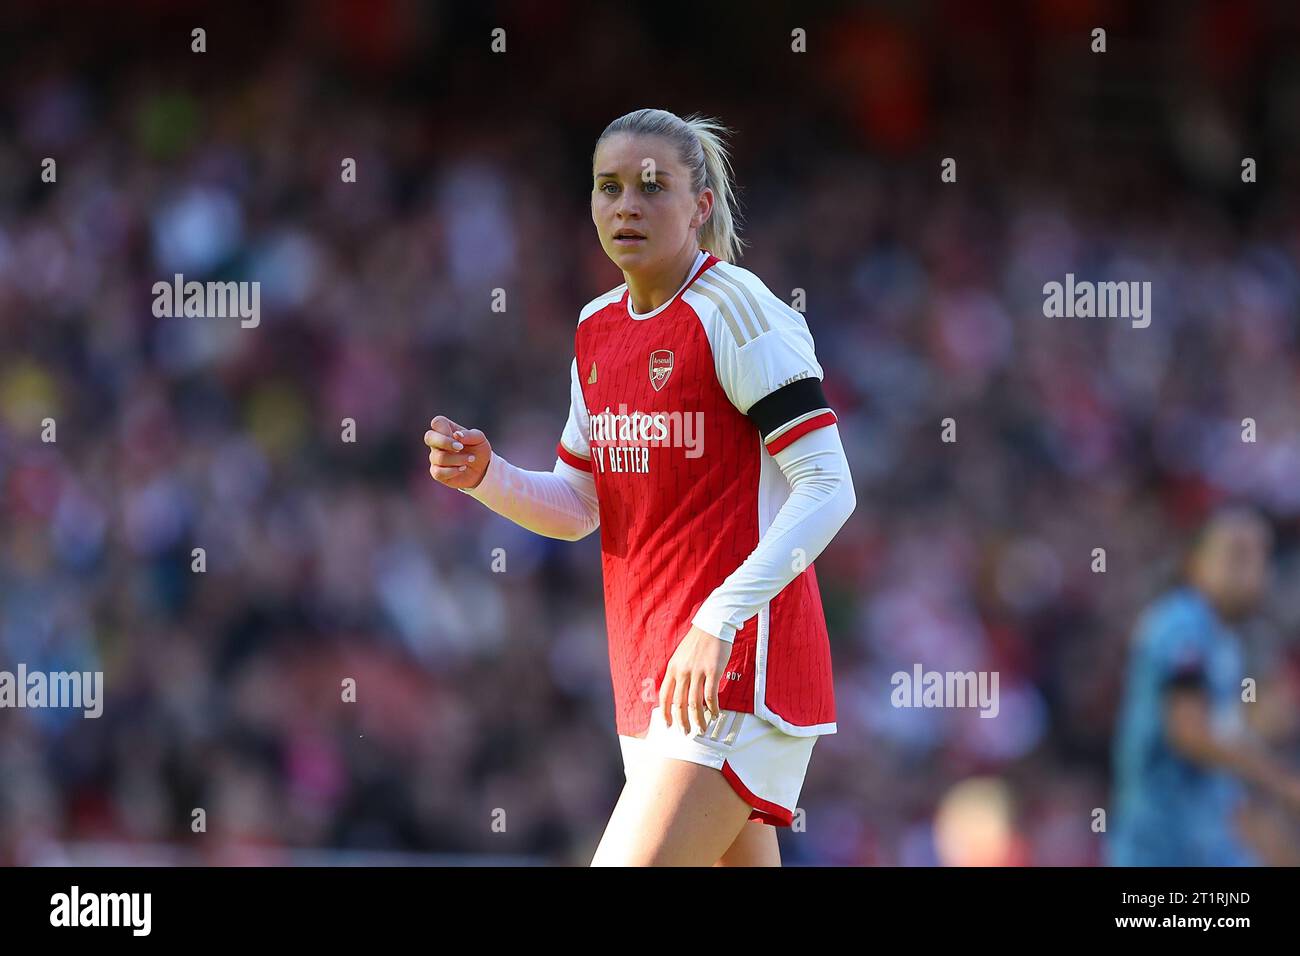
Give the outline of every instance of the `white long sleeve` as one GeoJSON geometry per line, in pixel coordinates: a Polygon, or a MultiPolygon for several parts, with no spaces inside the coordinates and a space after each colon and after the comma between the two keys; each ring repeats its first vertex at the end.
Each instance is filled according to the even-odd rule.
{"type": "Polygon", "coordinates": [[[484,478],[475,489],[459,489],[480,501],[492,510],[530,531],[550,537],[573,541],[585,537],[599,526],[600,518],[595,482],[590,470],[589,421],[574,358],[571,362],[570,410],[556,450],[587,466],[585,470],[573,466],[557,455],[552,472],[530,471],[517,468],[493,451],[484,478]]]}
{"type": "Polygon", "coordinates": [[[726,641],[733,641],[736,630],[785,588],[805,568],[812,563],[847,520],[856,506],[856,498],[837,426],[833,424],[809,431],[773,456],[793,489],[747,559],[712,592],[691,621],[695,626],[726,641]]]}
{"type": "Polygon", "coordinates": [[[591,474],[574,468],[557,458],[553,472],[531,471],[518,468],[493,451],[484,477],[476,488],[459,489],[502,516],[531,531],[549,537],[572,541],[584,538],[599,526],[600,518],[594,479],[591,474]]]}

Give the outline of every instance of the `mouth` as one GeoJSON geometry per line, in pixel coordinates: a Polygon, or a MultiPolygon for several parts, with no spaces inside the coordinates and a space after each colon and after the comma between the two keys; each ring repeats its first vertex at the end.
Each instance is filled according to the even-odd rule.
{"type": "Polygon", "coordinates": [[[641,233],[628,229],[620,229],[614,234],[613,241],[616,245],[621,245],[630,246],[647,241],[641,233]]]}

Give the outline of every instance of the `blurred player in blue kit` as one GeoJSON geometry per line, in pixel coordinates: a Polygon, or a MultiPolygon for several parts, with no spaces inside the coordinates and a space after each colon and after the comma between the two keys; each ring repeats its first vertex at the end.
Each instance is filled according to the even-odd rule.
{"type": "Polygon", "coordinates": [[[1253,675],[1246,673],[1237,628],[1254,611],[1270,587],[1272,534],[1268,524],[1250,507],[1231,505],[1219,509],[1203,524],[1187,555],[1182,583],[1150,605],[1139,618],[1130,652],[1125,690],[1114,749],[1115,782],[1113,823],[1106,850],[1110,866],[1251,866],[1261,862],[1238,830],[1238,816],[1249,784],[1300,813],[1300,777],[1265,752],[1246,730],[1242,680],[1253,675]]]}

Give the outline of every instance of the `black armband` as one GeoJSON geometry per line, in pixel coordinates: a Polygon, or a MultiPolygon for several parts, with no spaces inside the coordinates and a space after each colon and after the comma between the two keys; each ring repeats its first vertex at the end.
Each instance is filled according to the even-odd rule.
{"type": "Polygon", "coordinates": [[[828,407],[820,379],[810,376],[779,388],[752,405],[746,414],[754,422],[764,439],[773,432],[789,422],[805,414],[828,407]]]}

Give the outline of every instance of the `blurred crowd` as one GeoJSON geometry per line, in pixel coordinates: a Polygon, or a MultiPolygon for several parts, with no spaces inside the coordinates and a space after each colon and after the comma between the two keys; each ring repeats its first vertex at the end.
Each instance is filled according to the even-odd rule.
{"type": "Polygon", "coordinates": [[[606,659],[598,533],[576,544],[535,537],[429,478],[422,435],[435,413],[481,429],[515,465],[549,471],[567,409],[574,326],[580,306],[621,281],[589,222],[590,152],[605,123],[641,105],[708,113],[732,127],[749,268],[788,302],[800,288],[857,487],[858,509],[815,565],[832,637],[839,733],[818,740],[800,803],[804,827],[780,834],[785,861],[806,864],[1096,864],[1101,854],[1092,814],[1108,800],[1108,753],[1134,616],[1175,580],[1181,548],[1207,508],[1229,494],[1258,503],[1277,531],[1276,589],[1245,635],[1261,688],[1256,729],[1294,756],[1299,738],[1300,214],[1295,157],[1300,68],[1268,4],[1114,20],[1106,56],[1089,53],[1090,3],[1049,3],[1026,25],[976,3],[804,13],[809,52],[796,55],[781,17],[674,21],[558,2],[544,19],[521,3],[452,8],[332,2],[208,20],[207,53],[190,52],[197,11],[140,4],[61,18],[24,5],[4,13],[0,130],[0,669],[104,671],[104,716],[57,710],[0,710],[0,864],[60,861],[81,844],[181,847],[202,862],[274,861],[293,848],[487,855],[586,864],[623,784],[606,659]],[[261,282],[262,321],[153,317],[151,287],[174,276],[261,282]],[[998,671],[1001,713],[893,708],[891,673],[925,669],[998,671]],[[1066,278],[1152,282],[1152,321],[1043,317],[1043,284],[1066,278]],[[1241,157],[1258,159],[1258,182],[1241,182],[1241,157]],[[488,49],[495,25],[507,29],[505,54],[488,49]],[[957,158],[957,182],[939,180],[946,156],[957,158]],[[42,158],[57,160],[57,181],[41,182],[42,158]]]}

